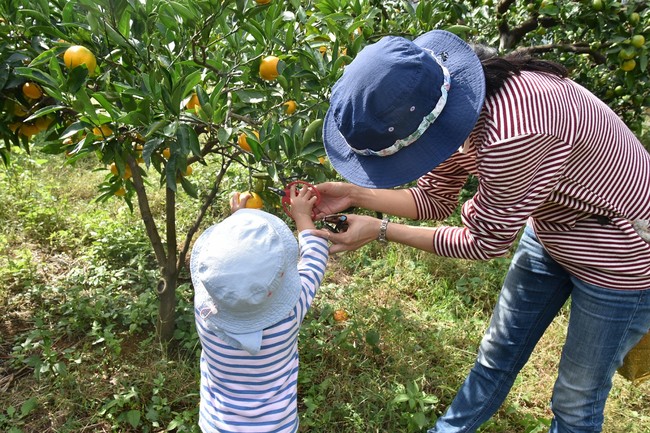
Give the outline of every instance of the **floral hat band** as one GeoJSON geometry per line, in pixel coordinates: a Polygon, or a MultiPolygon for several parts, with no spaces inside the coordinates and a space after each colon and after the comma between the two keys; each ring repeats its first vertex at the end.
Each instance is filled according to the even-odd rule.
{"type": "Polygon", "coordinates": [[[447,98],[451,83],[451,78],[448,69],[444,66],[442,62],[431,50],[425,49],[425,51],[429,52],[441,69],[443,73],[443,83],[441,87],[441,95],[432,111],[425,116],[415,131],[405,138],[397,140],[394,144],[386,148],[376,151],[368,148],[364,149],[358,149],[348,145],[354,153],[365,156],[377,156],[382,157],[389,156],[394,154],[418,140],[424,133],[435,121],[441,113],[447,102],[447,98]]]}

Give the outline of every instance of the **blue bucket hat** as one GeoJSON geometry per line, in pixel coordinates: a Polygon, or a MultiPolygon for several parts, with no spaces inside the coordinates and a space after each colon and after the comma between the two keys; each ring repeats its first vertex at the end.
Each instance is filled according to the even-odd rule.
{"type": "Polygon", "coordinates": [[[298,244],[291,230],[281,219],[264,211],[253,209],[241,209],[219,223],[206,229],[196,241],[190,259],[190,272],[195,293],[194,304],[210,330],[232,346],[243,349],[254,355],[260,350],[263,330],[268,327],[286,318],[297,304],[301,290],[301,282],[298,270],[298,244]]]}
{"type": "Polygon", "coordinates": [[[452,33],[435,29],[411,41],[402,37],[388,36],[373,44],[366,46],[346,68],[342,76],[333,87],[329,108],[324,121],[323,138],[328,158],[338,173],[354,184],[372,188],[389,188],[410,182],[430,171],[453,154],[464,142],[472,130],[482,109],[485,96],[485,78],[480,60],[468,44],[452,33]]]}

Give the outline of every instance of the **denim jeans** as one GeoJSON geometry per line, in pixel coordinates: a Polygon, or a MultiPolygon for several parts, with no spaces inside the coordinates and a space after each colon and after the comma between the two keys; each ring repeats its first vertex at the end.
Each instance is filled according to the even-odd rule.
{"type": "Polygon", "coordinates": [[[554,417],[549,433],[575,433],[598,432],[602,430],[604,405],[612,385],[612,378],[627,353],[650,329],[650,290],[612,290],[588,284],[571,275],[551,258],[536,238],[532,229],[526,227],[506,277],[489,326],[481,342],[476,362],[449,408],[428,433],[448,433],[473,432],[493,415],[504,401],[518,373],[527,361],[536,344],[558,312],[570,296],[571,303],[566,342],[563,348],[551,402],[554,417]]]}

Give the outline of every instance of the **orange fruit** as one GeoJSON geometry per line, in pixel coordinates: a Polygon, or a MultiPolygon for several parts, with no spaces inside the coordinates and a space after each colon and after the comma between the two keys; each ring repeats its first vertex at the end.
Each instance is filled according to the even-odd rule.
{"type": "Polygon", "coordinates": [[[326,158],[321,156],[321,157],[318,158],[318,160],[321,165],[324,165],[326,161],[326,158]]]}
{"type": "Polygon", "coordinates": [[[325,55],[327,51],[327,47],[323,45],[319,47],[319,52],[322,54],[320,55],[325,55]]]}
{"type": "Polygon", "coordinates": [[[250,196],[246,202],[246,208],[261,209],[263,206],[263,201],[261,197],[257,193],[250,191],[246,192],[241,194],[241,195],[245,194],[249,194],[250,196]]]}
{"type": "Polygon", "coordinates": [[[295,112],[297,107],[297,103],[293,100],[290,100],[282,104],[285,106],[285,110],[286,114],[290,114],[289,115],[295,112]]]}
{"type": "Polygon", "coordinates": [[[198,108],[201,106],[199,101],[198,96],[195,92],[193,94],[189,101],[187,102],[186,107],[187,109],[194,110],[198,108]]]}
{"type": "Polygon", "coordinates": [[[163,157],[168,160],[170,158],[171,154],[171,152],[169,148],[165,148],[164,150],[163,148],[162,155],[163,157]]]}
{"type": "Polygon", "coordinates": [[[30,138],[34,135],[41,131],[40,130],[35,124],[27,123],[23,123],[19,128],[19,133],[22,135],[27,136],[25,137],[30,138]]]}
{"type": "Polygon", "coordinates": [[[631,60],[626,60],[622,63],[621,68],[623,71],[628,72],[634,70],[636,66],[636,61],[633,59],[629,59],[631,60]]]}
{"type": "Polygon", "coordinates": [[[182,175],[186,176],[190,176],[192,174],[193,170],[194,169],[190,166],[192,165],[188,165],[184,174],[182,175]]]}
{"type": "MultiPolygon", "coordinates": [[[[250,152],[252,150],[250,146],[247,142],[247,135],[244,131],[239,135],[238,140],[238,145],[244,150],[250,152]]],[[[256,137],[259,142],[259,134],[257,131],[253,131],[253,133],[256,137]]]]}
{"type": "Polygon", "coordinates": [[[255,0],[255,2],[259,5],[263,5],[267,4],[271,2],[271,0],[255,0]]]}
{"type": "Polygon", "coordinates": [[[53,119],[47,116],[43,116],[38,118],[34,121],[34,125],[39,129],[39,131],[47,130],[49,126],[53,121],[53,119]]]}
{"type": "Polygon", "coordinates": [[[278,68],[279,58],[275,56],[268,56],[263,58],[260,64],[259,73],[261,78],[268,81],[272,81],[276,79],[279,75],[278,68]]]}
{"type": "Polygon", "coordinates": [[[126,195],[126,191],[124,187],[120,187],[119,189],[114,192],[114,195],[120,197],[122,197],[126,195]]]}
{"type": "Polygon", "coordinates": [[[83,46],[77,45],[72,45],[65,52],[63,58],[65,64],[69,69],[73,69],[78,66],[82,65],[86,65],[89,75],[93,75],[97,65],[95,56],[90,50],[83,46]]]}
{"type": "Polygon", "coordinates": [[[23,93],[27,98],[34,99],[39,99],[43,94],[41,87],[37,84],[33,82],[27,82],[23,84],[22,89],[23,93]]]}
{"type": "MultiPolygon", "coordinates": [[[[132,177],[132,173],[130,167],[131,166],[125,165],[124,173],[122,176],[123,179],[128,179],[132,177]]],[[[111,163],[110,170],[113,175],[116,176],[120,173],[115,163],[111,163]]]]}
{"type": "Polygon", "coordinates": [[[631,45],[637,48],[641,48],[644,46],[645,42],[645,38],[643,35],[637,34],[638,35],[634,35],[631,39],[631,45]]]}
{"type": "Polygon", "coordinates": [[[348,318],[348,313],[344,310],[338,309],[340,310],[335,310],[333,314],[333,317],[336,322],[342,322],[347,320],[348,318]]]}
{"type": "Polygon", "coordinates": [[[27,109],[23,106],[20,104],[16,103],[13,108],[13,114],[17,116],[18,117],[25,117],[28,113],[27,109]]]}
{"type": "Polygon", "coordinates": [[[103,124],[99,127],[94,127],[93,130],[93,134],[100,137],[108,137],[112,135],[113,133],[112,129],[106,124],[103,124]]]}

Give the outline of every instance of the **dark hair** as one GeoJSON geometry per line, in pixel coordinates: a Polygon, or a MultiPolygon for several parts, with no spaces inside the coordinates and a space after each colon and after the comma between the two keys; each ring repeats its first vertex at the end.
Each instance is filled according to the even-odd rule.
{"type": "Polygon", "coordinates": [[[519,52],[513,52],[504,56],[498,56],[496,50],[490,47],[478,44],[471,46],[482,64],[485,76],[486,84],[486,97],[489,97],[497,93],[507,79],[514,75],[518,75],[523,71],[531,71],[551,74],[563,78],[568,76],[568,70],[562,65],[551,61],[539,59],[527,54],[519,52]]]}

